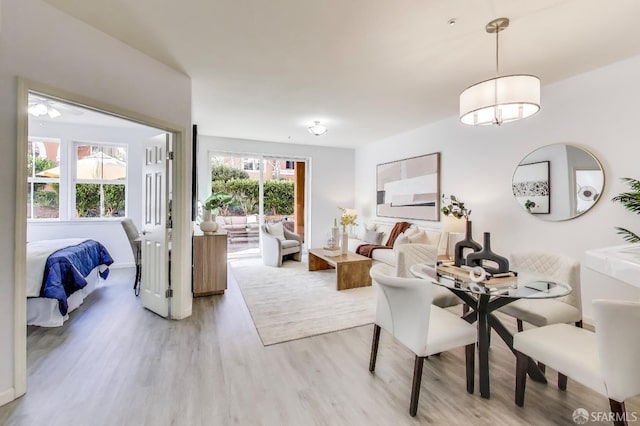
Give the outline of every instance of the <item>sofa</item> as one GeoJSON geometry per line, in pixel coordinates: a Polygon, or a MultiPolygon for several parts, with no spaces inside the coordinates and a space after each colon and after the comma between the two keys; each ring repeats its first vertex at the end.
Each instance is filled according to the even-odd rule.
{"type": "Polygon", "coordinates": [[[257,221],[257,215],[249,215],[247,216],[217,216],[216,221],[220,227],[226,230],[231,241],[237,238],[246,239],[257,239],[259,234],[259,225],[257,221]]]}
{"type": "MultiPolygon", "coordinates": [[[[392,249],[377,249],[372,252],[373,263],[380,262],[395,268],[397,277],[414,277],[410,272],[410,267],[417,263],[426,263],[435,266],[438,256],[446,254],[448,234],[438,229],[419,226],[413,224],[406,231],[398,236],[392,249]]],[[[365,244],[378,244],[383,245],[387,242],[390,233],[396,222],[370,222],[359,225],[356,235],[351,235],[348,240],[348,247],[349,251],[355,252],[358,246],[365,244]]]]}

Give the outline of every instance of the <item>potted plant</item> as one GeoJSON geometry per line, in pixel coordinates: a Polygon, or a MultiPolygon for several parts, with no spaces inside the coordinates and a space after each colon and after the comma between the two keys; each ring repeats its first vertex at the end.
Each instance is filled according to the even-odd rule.
{"type": "MultiPolygon", "coordinates": [[[[612,198],[612,201],[621,203],[628,210],[637,214],[640,214],[640,181],[630,178],[621,178],[622,181],[627,184],[630,188],[629,192],[624,192],[612,198]]],[[[615,227],[618,234],[622,236],[624,240],[630,243],[635,243],[640,242],[640,236],[633,232],[625,228],[619,227],[615,227]]]]}
{"type": "Polygon", "coordinates": [[[200,224],[200,229],[207,235],[213,234],[217,229],[217,224],[215,219],[221,208],[232,203],[234,198],[233,195],[223,192],[213,192],[205,201],[203,207],[204,210],[203,215],[203,220],[200,224]]]}

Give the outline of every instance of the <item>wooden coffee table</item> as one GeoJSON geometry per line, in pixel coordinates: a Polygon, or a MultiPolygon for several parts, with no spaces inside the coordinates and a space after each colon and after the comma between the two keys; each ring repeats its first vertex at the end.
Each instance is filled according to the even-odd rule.
{"type": "Polygon", "coordinates": [[[317,248],[308,250],[308,270],[311,271],[331,269],[336,269],[336,290],[342,290],[367,286],[371,286],[371,279],[369,272],[372,262],[370,258],[351,252],[337,256],[325,256],[322,248],[317,248]]]}

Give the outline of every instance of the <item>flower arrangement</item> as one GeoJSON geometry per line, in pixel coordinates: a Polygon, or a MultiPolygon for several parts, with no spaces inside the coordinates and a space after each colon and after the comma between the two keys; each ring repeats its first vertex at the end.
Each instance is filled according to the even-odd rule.
{"type": "Polygon", "coordinates": [[[357,225],[356,221],[357,217],[357,212],[353,209],[349,209],[341,207],[338,207],[339,210],[341,210],[342,214],[340,218],[340,222],[343,227],[343,231],[345,230],[347,225],[357,225]]]}
{"type": "Polygon", "coordinates": [[[467,210],[465,206],[464,202],[457,199],[455,195],[450,195],[448,198],[444,193],[442,196],[442,203],[441,212],[446,216],[453,216],[457,219],[465,218],[467,221],[469,218],[470,213],[471,215],[471,210],[467,210]]]}

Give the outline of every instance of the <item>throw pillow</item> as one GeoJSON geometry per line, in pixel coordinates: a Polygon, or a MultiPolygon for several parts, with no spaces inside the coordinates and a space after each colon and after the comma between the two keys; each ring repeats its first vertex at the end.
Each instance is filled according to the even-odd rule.
{"type": "Polygon", "coordinates": [[[376,229],[376,224],[371,224],[363,223],[362,225],[358,227],[357,239],[364,241],[365,241],[365,235],[367,231],[375,231],[376,229]]]}
{"type": "Polygon", "coordinates": [[[273,236],[282,241],[286,240],[284,233],[283,225],[280,221],[276,223],[270,224],[266,224],[268,233],[273,236]]]}
{"type": "Polygon", "coordinates": [[[419,232],[415,234],[408,237],[410,243],[415,244],[429,244],[429,240],[427,235],[424,231],[420,230],[419,232]]]}
{"type": "Polygon", "coordinates": [[[397,246],[404,244],[406,244],[410,243],[409,238],[409,236],[404,233],[401,233],[396,239],[393,245],[394,250],[397,246]]]}
{"type": "Polygon", "coordinates": [[[366,243],[379,245],[381,242],[383,234],[382,232],[378,232],[371,230],[366,230],[365,234],[363,239],[366,243]]]}

